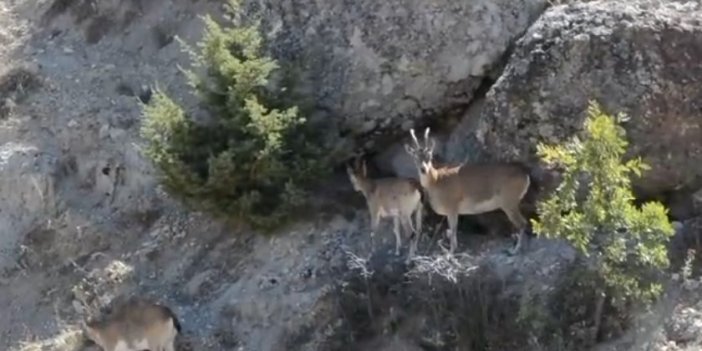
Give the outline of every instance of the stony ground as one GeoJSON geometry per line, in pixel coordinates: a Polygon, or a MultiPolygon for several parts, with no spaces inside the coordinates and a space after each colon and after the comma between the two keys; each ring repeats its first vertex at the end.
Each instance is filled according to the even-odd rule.
{"type": "MultiPolygon", "coordinates": [[[[0,350],[82,350],[78,322],[119,294],[136,292],[155,296],[170,305],[181,318],[186,335],[181,341],[181,350],[285,350],[280,340],[309,346],[333,333],[338,321],[324,315],[339,271],[348,270],[349,251],[366,257],[368,220],[359,194],[353,194],[342,175],[328,186],[340,192],[329,196],[331,210],[286,230],[285,235],[264,237],[219,223],[203,215],[185,211],[157,189],[150,165],[139,154],[140,100],[148,100],[149,87],[156,82],[182,101],[190,102],[177,66],[189,63],[172,36],[176,35],[191,43],[202,28],[196,15],[217,8],[210,2],[172,1],[170,6],[149,6],[147,1],[73,1],[83,6],[62,9],[55,4],[72,2],[0,0],[0,177],[0,307],[0,350]]],[[[522,275],[545,278],[569,251],[558,244],[539,242],[522,258],[508,258],[501,252],[509,240],[465,235],[460,238],[474,255],[482,257],[507,279],[522,275]]],[[[676,308],[683,318],[671,328],[686,344],[695,345],[702,308],[696,303],[676,308]]],[[[388,231],[382,252],[389,251],[394,240],[388,231]]]]}

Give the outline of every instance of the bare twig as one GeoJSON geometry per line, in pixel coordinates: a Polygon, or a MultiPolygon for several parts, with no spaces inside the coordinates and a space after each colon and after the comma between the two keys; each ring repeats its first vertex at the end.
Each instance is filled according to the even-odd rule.
{"type": "Polygon", "coordinates": [[[451,255],[446,253],[438,256],[418,256],[412,259],[416,264],[413,269],[406,273],[408,277],[416,278],[426,274],[431,285],[432,276],[437,275],[455,284],[461,276],[467,276],[479,267],[476,264],[469,261],[470,255],[463,253],[451,255]]]}
{"type": "Polygon", "coordinates": [[[360,257],[348,250],[345,250],[345,252],[349,258],[348,263],[349,269],[354,270],[359,270],[361,275],[364,279],[367,297],[368,298],[367,305],[367,311],[371,321],[374,321],[374,315],[372,307],[372,299],[370,287],[369,279],[374,273],[372,270],[368,269],[367,260],[360,257]]]}

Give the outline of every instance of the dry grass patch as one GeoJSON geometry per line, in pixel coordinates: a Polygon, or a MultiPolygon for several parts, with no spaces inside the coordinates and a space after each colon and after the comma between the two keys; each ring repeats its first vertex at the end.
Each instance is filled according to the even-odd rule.
{"type": "Polygon", "coordinates": [[[79,328],[70,326],[65,329],[55,336],[44,340],[34,341],[29,341],[21,342],[18,348],[11,349],[10,351],[81,351],[85,350],[86,339],[79,328]]]}

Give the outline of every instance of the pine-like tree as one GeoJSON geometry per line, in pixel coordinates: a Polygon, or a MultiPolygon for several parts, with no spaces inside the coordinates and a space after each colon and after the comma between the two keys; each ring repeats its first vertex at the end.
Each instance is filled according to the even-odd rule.
{"type": "Polygon", "coordinates": [[[330,155],[324,151],[319,131],[313,131],[296,106],[284,107],[284,88],[273,92],[268,81],[272,72],[279,68],[276,62],[262,54],[262,41],[257,24],[243,25],[239,19],[240,9],[237,1],[230,0],[227,9],[233,25],[227,28],[222,27],[208,15],[204,17],[205,33],[197,51],[181,42],[190,54],[195,67],[202,68],[204,74],[199,75],[191,70],[184,70],[190,85],[212,117],[209,123],[195,123],[163,90],[157,89],[151,103],[143,107],[144,121],[141,132],[147,143],[146,154],[159,169],[161,182],[170,193],[189,204],[210,212],[239,220],[261,229],[272,229],[285,222],[308,200],[307,191],[312,184],[329,173],[330,155]]]}

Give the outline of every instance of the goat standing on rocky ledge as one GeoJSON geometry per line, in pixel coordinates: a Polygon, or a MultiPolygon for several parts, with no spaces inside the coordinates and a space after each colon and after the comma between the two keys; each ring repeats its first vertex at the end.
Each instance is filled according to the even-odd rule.
{"type": "Polygon", "coordinates": [[[365,161],[360,164],[357,158],[353,168],[347,166],[347,172],[354,189],[362,193],[366,199],[370,216],[371,230],[370,234],[372,247],[374,246],[373,239],[381,218],[389,217],[393,218],[396,241],[395,254],[400,255],[401,238],[400,225],[405,233],[411,231],[409,252],[407,260],[411,259],[416,251],[422,228],[422,212],[421,187],[414,179],[398,178],[393,177],[374,179],[368,178],[365,161]],[[411,218],[414,212],[416,223],[413,227],[411,218]]]}
{"type": "Polygon", "coordinates": [[[421,185],[424,189],[431,207],[438,214],[447,217],[449,226],[447,233],[450,240],[450,251],[452,255],[458,245],[456,234],[459,214],[478,214],[500,209],[507,215],[510,221],[516,228],[517,243],[509,252],[513,254],[518,252],[521,247],[527,223],[520,210],[520,202],[524,197],[530,185],[530,177],[528,171],[516,164],[502,163],[478,164],[473,165],[465,164],[454,166],[443,166],[437,167],[432,163],[435,143],[429,139],[429,128],[425,128],[424,145],[420,145],[413,128],[410,132],[415,146],[405,145],[406,150],[412,157],[418,170],[421,185]]]}

